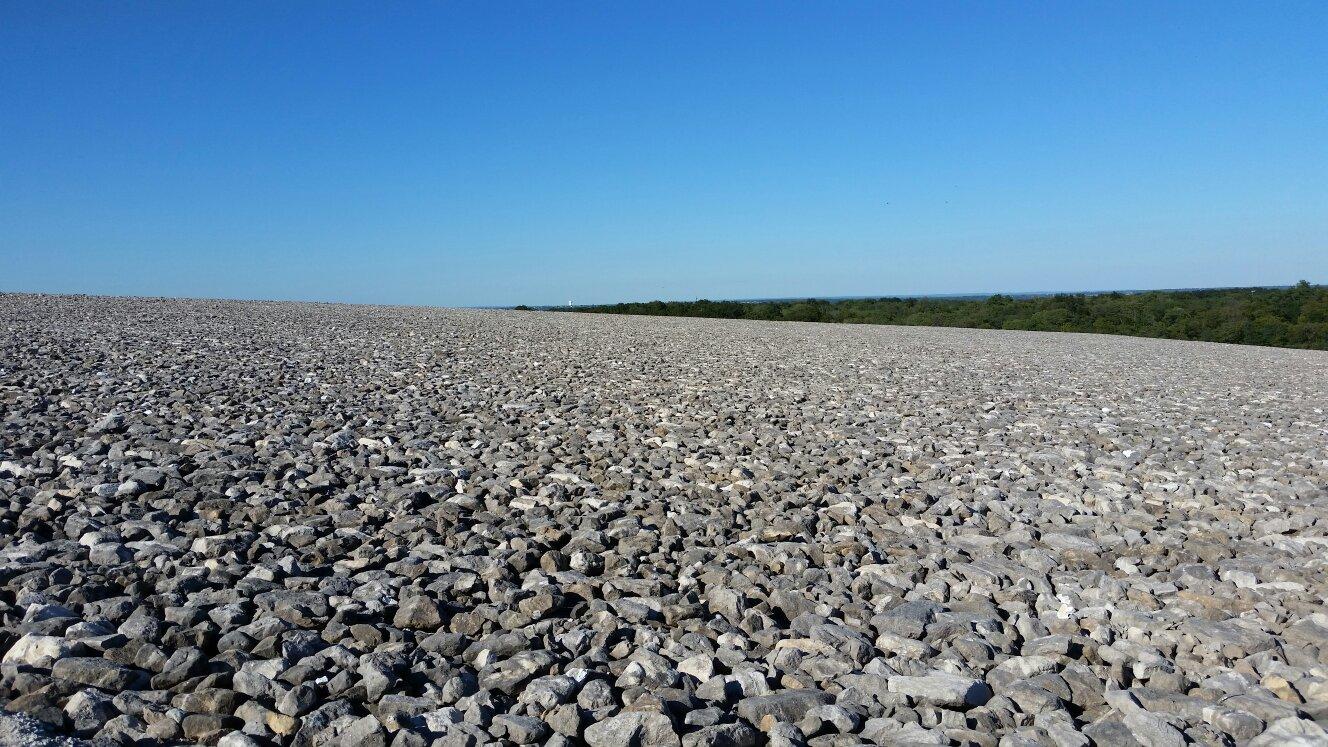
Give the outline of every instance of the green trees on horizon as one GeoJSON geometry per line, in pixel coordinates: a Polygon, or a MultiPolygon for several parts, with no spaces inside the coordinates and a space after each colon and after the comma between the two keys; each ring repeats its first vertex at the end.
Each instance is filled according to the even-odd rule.
{"type": "Polygon", "coordinates": [[[911,325],[1098,333],[1328,350],[1328,287],[1302,281],[1290,288],[1247,288],[1088,294],[1062,294],[1021,298],[998,294],[983,299],[893,298],[841,300],[810,299],[786,301],[658,301],[575,307],[564,310],[582,312],[762,320],[911,325]]]}

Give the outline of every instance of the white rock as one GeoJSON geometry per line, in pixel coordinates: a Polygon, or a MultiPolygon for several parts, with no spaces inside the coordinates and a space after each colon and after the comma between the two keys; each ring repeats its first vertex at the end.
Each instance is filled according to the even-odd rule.
{"type": "Polygon", "coordinates": [[[50,669],[54,662],[73,653],[75,644],[62,637],[30,634],[25,634],[3,655],[3,663],[27,666],[38,669],[50,669]]]}

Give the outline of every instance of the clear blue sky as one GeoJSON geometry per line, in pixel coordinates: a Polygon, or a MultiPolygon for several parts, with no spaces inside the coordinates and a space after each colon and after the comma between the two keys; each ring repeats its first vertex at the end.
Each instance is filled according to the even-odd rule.
{"type": "Polygon", "coordinates": [[[0,3],[0,290],[484,305],[628,300],[1093,289],[1328,282],[1328,2],[894,3],[430,3],[246,2],[80,3],[29,1],[0,3]]]}

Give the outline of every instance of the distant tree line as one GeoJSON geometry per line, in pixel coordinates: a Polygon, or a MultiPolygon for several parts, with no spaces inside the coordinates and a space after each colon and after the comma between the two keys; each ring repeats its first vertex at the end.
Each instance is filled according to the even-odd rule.
{"type": "Polygon", "coordinates": [[[1303,281],[1289,288],[1253,288],[1087,294],[1062,294],[1017,298],[1000,294],[981,299],[897,298],[744,302],[740,301],[643,302],[563,308],[559,311],[762,320],[935,326],[1100,333],[1313,349],[1328,349],[1328,287],[1303,281]]]}

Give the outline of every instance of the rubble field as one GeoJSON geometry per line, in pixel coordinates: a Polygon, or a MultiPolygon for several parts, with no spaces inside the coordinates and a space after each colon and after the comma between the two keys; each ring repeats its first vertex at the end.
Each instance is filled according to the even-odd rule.
{"type": "Polygon", "coordinates": [[[544,745],[611,747],[682,745],[1324,745],[1328,732],[1328,353],[1091,335],[313,304],[0,295],[0,745],[544,745]]]}

